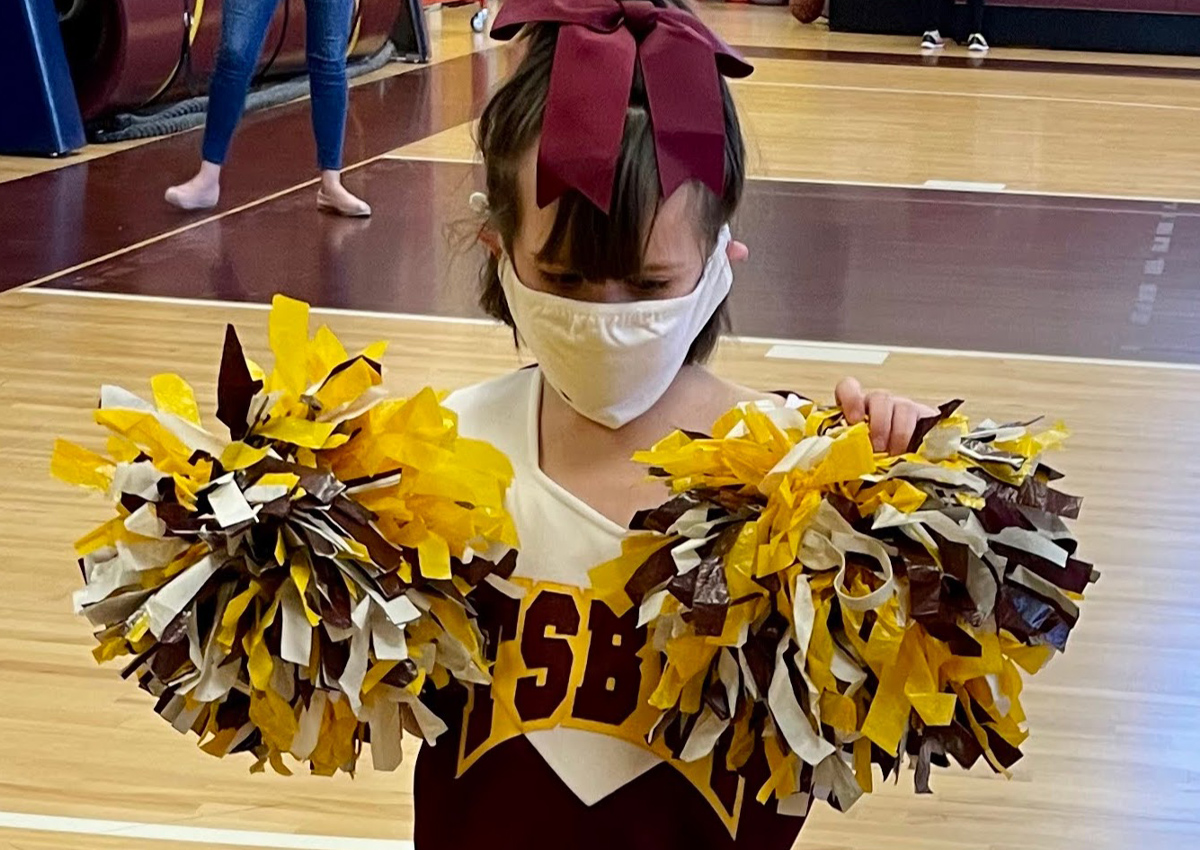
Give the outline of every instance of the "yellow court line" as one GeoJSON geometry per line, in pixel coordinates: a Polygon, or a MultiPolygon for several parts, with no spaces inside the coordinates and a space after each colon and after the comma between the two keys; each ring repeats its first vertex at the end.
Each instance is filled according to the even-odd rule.
{"type": "Polygon", "coordinates": [[[466,158],[459,156],[435,156],[403,153],[404,147],[382,155],[383,159],[398,161],[416,161],[440,164],[475,164],[482,165],[482,158],[477,156],[466,158]]]}

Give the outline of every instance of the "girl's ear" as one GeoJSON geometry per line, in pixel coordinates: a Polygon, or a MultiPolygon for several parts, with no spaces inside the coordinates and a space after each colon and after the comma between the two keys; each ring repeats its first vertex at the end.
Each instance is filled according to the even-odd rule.
{"type": "Polygon", "coordinates": [[[727,246],[727,254],[731,263],[738,263],[747,259],[749,255],[749,248],[743,243],[732,239],[727,246]]]}
{"type": "Polygon", "coordinates": [[[478,241],[487,248],[494,257],[499,257],[502,251],[501,243],[498,232],[489,224],[490,218],[490,204],[486,194],[479,192],[474,192],[469,197],[468,204],[474,213],[484,219],[477,236],[478,241]]]}
{"type": "Polygon", "coordinates": [[[499,257],[502,252],[502,247],[500,237],[496,230],[487,225],[485,225],[479,229],[478,240],[494,257],[499,257]]]}

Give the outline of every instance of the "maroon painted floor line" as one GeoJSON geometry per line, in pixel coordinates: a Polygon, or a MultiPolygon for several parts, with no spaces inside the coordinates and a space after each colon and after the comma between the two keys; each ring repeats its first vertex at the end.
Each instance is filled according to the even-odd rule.
{"type": "MultiPolygon", "coordinates": [[[[192,131],[94,160],[0,185],[0,292],[100,257],[200,219],[212,213],[183,213],[166,205],[161,196],[168,185],[192,174],[199,163],[200,131],[192,131]]],[[[500,53],[493,50],[443,62],[351,89],[344,161],[350,166],[467,121],[479,111],[500,73],[500,53]]],[[[317,176],[308,102],[304,100],[247,116],[235,138],[223,181],[225,190],[216,213],[265,197],[317,176]]],[[[309,205],[316,204],[312,191],[303,195],[309,205]]]]}
{"type": "MultiPolygon", "coordinates": [[[[754,336],[1200,364],[1200,206],[757,181],[750,182],[736,231],[751,247],[751,259],[739,269],[732,302],[736,333],[754,336]]],[[[463,164],[380,160],[352,173],[347,184],[371,199],[376,213],[370,221],[347,221],[317,214],[307,192],[297,192],[59,279],[52,286],[95,291],[265,302],[279,289],[321,306],[444,316],[473,316],[479,255],[451,245],[446,229],[469,220],[466,198],[479,184],[478,168],[463,164]]]]}
{"type": "Polygon", "coordinates": [[[1200,69],[1114,63],[1090,63],[1063,61],[1018,59],[989,56],[964,56],[938,52],[924,53],[919,50],[915,39],[912,53],[900,53],[741,45],[734,45],[748,59],[757,58],[900,66],[931,66],[955,68],[978,68],[990,70],[1128,77],[1143,77],[1200,80],[1200,69]]]}

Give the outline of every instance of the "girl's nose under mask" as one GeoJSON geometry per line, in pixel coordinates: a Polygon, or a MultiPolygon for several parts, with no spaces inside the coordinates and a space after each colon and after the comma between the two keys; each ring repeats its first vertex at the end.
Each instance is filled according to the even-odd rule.
{"type": "Polygon", "coordinates": [[[536,359],[547,381],[571,407],[587,418],[615,430],[644,414],[663,396],[683,366],[694,341],[728,295],[733,280],[727,250],[731,235],[725,226],[694,290],[686,296],[662,300],[609,303],[580,301],[530,289],[521,282],[509,257],[501,256],[499,275],[508,306],[520,337],[536,359]]]}

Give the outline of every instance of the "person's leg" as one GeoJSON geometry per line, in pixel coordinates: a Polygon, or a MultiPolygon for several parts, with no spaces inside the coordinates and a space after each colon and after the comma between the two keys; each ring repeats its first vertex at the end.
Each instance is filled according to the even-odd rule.
{"type": "Polygon", "coordinates": [[[944,43],[940,33],[940,29],[943,6],[943,0],[921,0],[921,10],[925,31],[922,41],[922,47],[926,49],[933,49],[942,47],[944,43]]]}
{"type": "Polygon", "coordinates": [[[346,74],[346,51],[351,27],[352,0],[306,0],[307,32],[306,45],[311,94],[312,122],[322,180],[318,201],[321,207],[346,215],[370,215],[369,206],[346,190],[342,185],[340,177],[348,103],[348,84],[346,74]]]}
{"type": "Polygon", "coordinates": [[[927,31],[932,30],[937,30],[941,27],[939,20],[941,4],[941,0],[920,0],[922,20],[924,27],[927,31]]]}
{"type": "Polygon", "coordinates": [[[317,146],[319,168],[324,171],[341,169],[348,96],[346,69],[346,51],[349,37],[352,0],[306,0],[307,31],[306,38],[307,60],[311,91],[313,128],[317,146]]]}
{"type": "Polygon", "coordinates": [[[199,171],[189,182],[168,188],[166,198],[170,203],[185,209],[202,209],[214,206],[218,202],[220,169],[226,158],[233,134],[243,111],[248,88],[264,43],[267,31],[278,0],[225,0],[222,11],[222,31],[213,74],[209,86],[209,98],[202,149],[202,163],[199,171]]]}
{"type": "Polygon", "coordinates": [[[220,165],[225,161],[233,134],[242,115],[249,86],[264,44],[272,16],[279,0],[224,0],[222,14],[222,33],[214,71],[209,86],[209,99],[202,154],[206,161],[220,165]]]}
{"type": "Polygon", "coordinates": [[[985,0],[969,0],[969,8],[971,19],[970,36],[968,42],[968,48],[975,52],[984,52],[988,50],[988,44],[983,35],[983,27],[985,0]]]}
{"type": "Polygon", "coordinates": [[[972,22],[971,27],[971,32],[983,34],[983,23],[985,7],[985,0],[970,0],[970,13],[972,22]]]}

